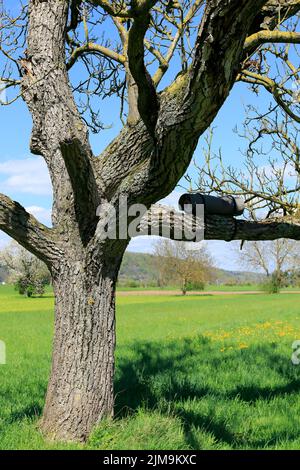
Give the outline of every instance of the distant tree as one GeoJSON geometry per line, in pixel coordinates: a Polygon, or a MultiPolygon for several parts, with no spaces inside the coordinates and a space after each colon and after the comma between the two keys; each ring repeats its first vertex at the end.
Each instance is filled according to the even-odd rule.
{"type": "Polygon", "coordinates": [[[299,261],[300,245],[295,241],[284,239],[279,239],[274,241],[258,241],[248,242],[243,245],[243,249],[239,251],[239,258],[242,265],[263,271],[268,278],[267,282],[265,284],[268,291],[272,293],[277,292],[287,279],[283,272],[287,271],[291,272],[296,269],[297,263],[299,261]]]}
{"type": "Polygon", "coordinates": [[[37,295],[42,296],[45,291],[45,286],[50,283],[50,274],[48,269],[45,264],[32,254],[22,247],[13,241],[5,248],[4,248],[0,254],[0,260],[9,271],[9,275],[8,280],[15,285],[16,290],[22,295],[29,297],[37,295]]]}
{"type": "Polygon", "coordinates": [[[165,283],[175,282],[179,284],[183,295],[185,295],[188,289],[192,287],[197,288],[200,290],[204,289],[205,283],[212,279],[213,275],[213,265],[211,257],[204,244],[199,250],[189,250],[187,244],[183,242],[160,239],[155,245],[155,261],[157,268],[158,278],[165,283]]]}
{"type": "Polygon", "coordinates": [[[291,286],[299,288],[300,286],[300,270],[296,268],[296,269],[286,271],[284,274],[284,282],[286,286],[291,286]]]}

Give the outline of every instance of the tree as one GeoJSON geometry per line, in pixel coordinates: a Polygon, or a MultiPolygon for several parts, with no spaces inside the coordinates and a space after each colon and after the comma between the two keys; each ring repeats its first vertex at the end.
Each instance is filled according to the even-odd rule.
{"type": "Polygon", "coordinates": [[[245,266],[264,271],[264,272],[269,279],[267,282],[275,287],[280,288],[284,279],[284,271],[289,271],[291,272],[297,268],[297,261],[299,258],[299,243],[294,241],[283,239],[279,239],[274,241],[257,241],[247,242],[243,245],[243,249],[239,251],[241,264],[245,266]]]}
{"type": "Polygon", "coordinates": [[[183,296],[187,293],[189,286],[198,286],[198,288],[203,289],[205,283],[212,279],[213,275],[212,262],[211,258],[205,246],[201,246],[198,250],[190,250],[186,243],[178,241],[171,241],[166,239],[162,239],[155,244],[154,252],[155,256],[154,260],[159,274],[159,278],[171,282],[179,283],[183,296]]]}
{"type": "MultiPolygon", "coordinates": [[[[172,190],[185,172],[192,158],[199,138],[210,125],[229,94],[235,82],[245,77],[251,78],[252,58],[264,43],[299,43],[299,33],[286,25],[300,10],[299,0],[206,0],[185,0],[168,3],[164,0],[42,0],[30,0],[28,6],[13,6],[11,12],[3,9],[0,29],[1,55],[5,62],[1,72],[2,84],[8,95],[4,104],[12,103],[19,95],[27,104],[33,123],[30,147],[32,153],[43,156],[48,166],[53,186],[53,227],[49,228],[40,223],[21,206],[4,195],[0,195],[0,228],[47,264],[52,276],[55,298],[55,329],[52,369],[41,427],[45,433],[57,439],[84,440],[98,421],[113,414],[114,397],[113,390],[115,335],[115,286],[122,257],[131,236],[102,237],[111,207],[119,214],[119,198],[126,197],[130,206],[137,203],[145,205],[145,217],[140,223],[140,234],[148,233],[150,227],[165,228],[165,209],[153,206],[148,217],[146,210],[172,190]],[[101,155],[94,156],[89,140],[87,126],[96,131],[104,127],[97,109],[97,98],[121,98],[120,114],[124,125],[120,133],[101,155]]],[[[300,238],[300,224],[291,220],[247,221],[221,217],[205,217],[205,239],[254,239],[300,238]]],[[[287,94],[281,94],[274,80],[265,84],[280,106],[289,110],[287,94]]],[[[170,222],[170,238],[174,237],[175,227],[182,224],[181,214],[174,213],[170,222]]],[[[191,227],[198,223],[190,216],[191,227]]],[[[127,216],[127,223],[132,221],[132,214],[127,216]]]]}
{"type": "Polygon", "coordinates": [[[35,295],[40,295],[44,294],[45,286],[50,283],[50,273],[46,265],[35,256],[29,252],[17,243],[13,241],[8,246],[1,251],[0,256],[0,260],[9,272],[9,282],[13,283],[21,295],[26,295],[27,297],[31,297],[35,295]]]}

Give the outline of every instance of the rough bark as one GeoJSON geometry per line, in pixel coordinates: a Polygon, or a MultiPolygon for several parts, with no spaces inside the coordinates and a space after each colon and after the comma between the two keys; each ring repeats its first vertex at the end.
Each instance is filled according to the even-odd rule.
{"type": "Polygon", "coordinates": [[[148,213],[144,215],[139,226],[139,235],[149,235],[153,234],[163,236],[169,232],[169,238],[175,239],[175,235],[180,234],[183,241],[189,241],[193,242],[199,240],[200,235],[206,240],[222,240],[226,241],[239,240],[251,241],[260,240],[273,240],[282,238],[300,240],[300,223],[299,219],[289,217],[273,219],[268,219],[261,221],[250,221],[222,216],[205,216],[202,220],[193,216],[174,211],[170,212],[170,208],[159,205],[154,205],[148,213]]]}
{"type": "Polygon", "coordinates": [[[113,414],[114,398],[113,389],[114,367],[115,331],[115,284],[119,266],[119,262],[105,266],[102,261],[96,262],[91,260],[88,264],[81,261],[74,261],[70,267],[67,260],[53,277],[53,284],[56,302],[55,307],[55,333],[53,347],[54,351],[51,376],[48,388],[46,403],[41,427],[45,434],[53,439],[64,440],[84,440],[97,422],[104,418],[111,418],[113,414]]]}

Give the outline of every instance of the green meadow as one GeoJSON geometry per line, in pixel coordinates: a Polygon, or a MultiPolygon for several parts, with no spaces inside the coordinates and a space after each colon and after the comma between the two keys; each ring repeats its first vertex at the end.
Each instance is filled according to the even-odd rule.
{"type": "Polygon", "coordinates": [[[95,429],[85,445],[46,442],[38,431],[38,423],[42,410],[50,366],[53,323],[53,298],[50,292],[43,298],[28,299],[20,296],[10,287],[0,286],[0,339],[7,344],[7,365],[0,365],[0,449],[11,449],[173,449],[300,449],[300,368],[291,364],[292,342],[300,337],[300,298],[298,294],[271,295],[264,294],[183,296],[140,296],[117,297],[117,336],[115,398],[115,420],[104,422],[95,429]]]}

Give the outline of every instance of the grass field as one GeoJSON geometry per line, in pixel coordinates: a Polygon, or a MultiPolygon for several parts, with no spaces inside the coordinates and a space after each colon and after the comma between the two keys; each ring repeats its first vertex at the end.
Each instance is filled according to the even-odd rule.
{"type": "MultiPolygon", "coordinates": [[[[179,296],[151,297],[135,296],[119,298],[117,310],[118,340],[116,378],[116,420],[104,423],[95,430],[84,449],[259,449],[263,448],[300,449],[300,368],[291,364],[292,341],[300,338],[300,298],[297,294],[274,295],[247,295],[191,296],[186,298],[179,296]]],[[[9,287],[0,286],[0,339],[7,343],[7,365],[0,366],[0,449],[82,448],[76,445],[45,443],[38,430],[37,423],[42,410],[50,364],[51,339],[53,323],[53,299],[51,294],[43,298],[27,299],[20,297],[9,287]]]]}

